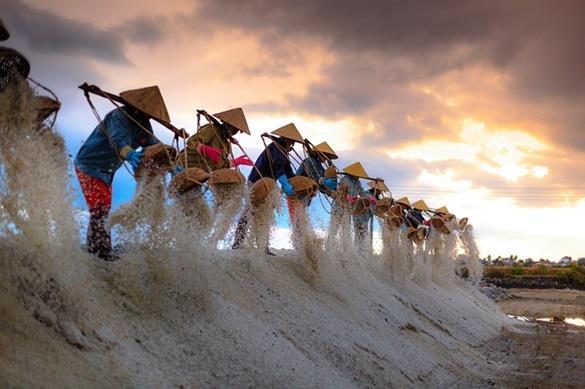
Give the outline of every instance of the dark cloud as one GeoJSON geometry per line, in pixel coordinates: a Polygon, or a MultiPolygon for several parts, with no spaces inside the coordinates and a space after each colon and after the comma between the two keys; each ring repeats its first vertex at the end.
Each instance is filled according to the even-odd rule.
{"type": "Polygon", "coordinates": [[[159,42],[165,37],[165,33],[169,26],[167,18],[157,17],[159,18],[136,17],[135,18],[125,21],[117,27],[112,30],[120,39],[125,39],[133,43],[140,44],[151,44],[159,42]]]}
{"type": "MultiPolygon", "coordinates": [[[[370,1],[366,3],[347,0],[270,1],[266,0],[234,1],[207,0],[198,9],[199,15],[205,15],[206,22],[221,27],[238,28],[259,37],[268,50],[275,50],[292,41],[317,41],[333,53],[337,59],[323,70],[323,78],[309,87],[308,93],[302,97],[292,97],[289,101],[291,107],[316,115],[334,118],[341,116],[367,116],[386,117],[387,121],[377,120],[378,138],[414,138],[423,132],[409,124],[407,116],[412,113],[435,116],[448,108],[427,104],[422,107],[404,99],[400,93],[414,83],[420,84],[445,74],[461,72],[473,67],[484,66],[493,67],[505,75],[505,86],[512,109],[493,103],[494,121],[502,111],[513,112],[517,103],[528,107],[520,113],[537,117],[543,104],[549,107],[545,121],[551,139],[571,148],[582,149],[585,141],[581,131],[583,113],[567,107],[581,106],[585,101],[585,40],[580,38],[585,35],[585,2],[576,0],[557,2],[541,0],[496,1],[412,1],[390,0],[370,1]],[[386,108],[395,116],[383,115],[386,108]]],[[[436,131],[439,136],[445,132],[440,126],[436,131]]]]}
{"type": "Polygon", "coordinates": [[[20,0],[3,0],[0,8],[4,22],[10,30],[13,36],[18,36],[25,40],[27,45],[38,52],[58,54],[80,54],[111,62],[122,63],[128,62],[123,49],[123,43],[115,33],[101,30],[92,25],[63,17],[51,12],[30,7],[20,0]]]}

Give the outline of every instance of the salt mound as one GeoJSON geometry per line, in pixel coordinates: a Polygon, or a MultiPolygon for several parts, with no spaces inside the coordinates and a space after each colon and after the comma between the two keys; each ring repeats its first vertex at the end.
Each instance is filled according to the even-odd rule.
{"type": "MultiPolygon", "coordinates": [[[[399,249],[373,256],[345,246],[326,251],[312,239],[303,241],[300,250],[279,251],[277,257],[265,256],[262,243],[273,220],[267,212],[256,219],[257,234],[251,238],[257,247],[238,250],[218,250],[207,242],[208,231],[188,218],[181,207],[155,196],[141,204],[161,211],[150,213],[157,227],[144,229],[148,221],[123,219],[128,232],[120,262],[110,263],[99,261],[81,251],[65,179],[66,156],[32,131],[29,98],[25,88],[0,96],[0,139],[10,134],[10,143],[0,142],[3,182],[1,204],[0,348],[0,380],[0,386],[110,387],[115,386],[144,387],[459,387],[480,386],[501,373],[503,369],[483,355],[480,346],[511,323],[498,307],[468,282],[449,274],[432,279],[406,265],[399,249]],[[26,160],[28,147],[43,151],[35,154],[34,168],[26,160]],[[306,257],[307,245],[319,265],[317,274],[306,257]],[[19,105],[9,107],[22,115],[6,115],[6,106],[20,100],[19,105]],[[16,131],[27,139],[19,142],[16,131]]],[[[446,260],[443,252],[435,251],[418,261],[428,268],[446,260]]],[[[454,245],[436,238],[437,247],[454,245]]],[[[476,255],[471,241],[467,241],[469,253],[476,255]]],[[[399,245],[402,238],[394,235],[390,240],[399,245]]],[[[139,189],[144,198],[146,186],[139,189]]]]}

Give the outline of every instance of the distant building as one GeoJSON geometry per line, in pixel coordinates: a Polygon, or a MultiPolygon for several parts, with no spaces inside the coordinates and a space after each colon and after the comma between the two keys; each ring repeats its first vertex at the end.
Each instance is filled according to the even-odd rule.
{"type": "Polygon", "coordinates": [[[560,259],[559,264],[560,266],[565,267],[572,263],[572,258],[569,256],[564,256],[564,257],[560,259]]]}

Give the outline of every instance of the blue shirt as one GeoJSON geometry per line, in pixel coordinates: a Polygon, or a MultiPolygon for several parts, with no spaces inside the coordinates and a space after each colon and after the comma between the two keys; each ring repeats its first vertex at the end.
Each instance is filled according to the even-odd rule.
{"type": "MultiPolygon", "coordinates": [[[[103,125],[99,123],[81,147],[74,161],[75,166],[84,173],[99,179],[108,185],[111,185],[114,174],[123,164],[123,160],[119,153],[124,147],[128,146],[134,149],[149,146],[158,143],[156,139],[141,128],[124,114],[121,108],[117,108],[108,113],[103,120],[103,125]]],[[[148,120],[140,122],[141,125],[152,133],[152,128],[148,120]]]]}
{"type": "Polygon", "coordinates": [[[280,147],[279,147],[273,142],[265,148],[256,161],[254,166],[249,175],[248,180],[250,183],[254,183],[263,177],[269,177],[276,180],[281,176],[284,175],[289,178],[294,176],[291,166],[288,154],[280,147]]]}

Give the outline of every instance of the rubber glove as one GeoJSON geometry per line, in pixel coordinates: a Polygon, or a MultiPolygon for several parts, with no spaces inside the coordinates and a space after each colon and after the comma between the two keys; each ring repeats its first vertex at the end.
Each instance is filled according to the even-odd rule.
{"type": "Polygon", "coordinates": [[[333,178],[325,178],[323,182],[328,189],[332,190],[332,191],[337,189],[337,184],[338,186],[337,180],[333,178]]]}
{"type": "Polygon", "coordinates": [[[198,152],[205,156],[215,164],[219,162],[221,158],[222,152],[222,151],[214,147],[205,145],[206,144],[200,144],[197,148],[198,152]]]}
{"type": "Polygon", "coordinates": [[[244,155],[243,155],[234,159],[232,164],[234,167],[242,165],[247,166],[254,166],[254,162],[244,155]]]}
{"type": "Polygon", "coordinates": [[[288,178],[284,175],[283,175],[278,178],[278,180],[281,185],[283,191],[286,195],[290,196],[294,196],[295,194],[293,186],[289,183],[288,178]]]}
{"type": "Polygon", "coordinates": [[[126,160],[129,162],[133,169],[137,169],[138,167],[141,163],[144,156],[144,152],[142,151],[138,151],[131,149],[133,150],[129,150],[126,154],[126,160]]]}
{"type": "Polygon", "coordinates": [[[171,172],[171,176],[173,177],[177,174],[183,171],[184,170],[182,166],[176,165],[171,172]]]}

